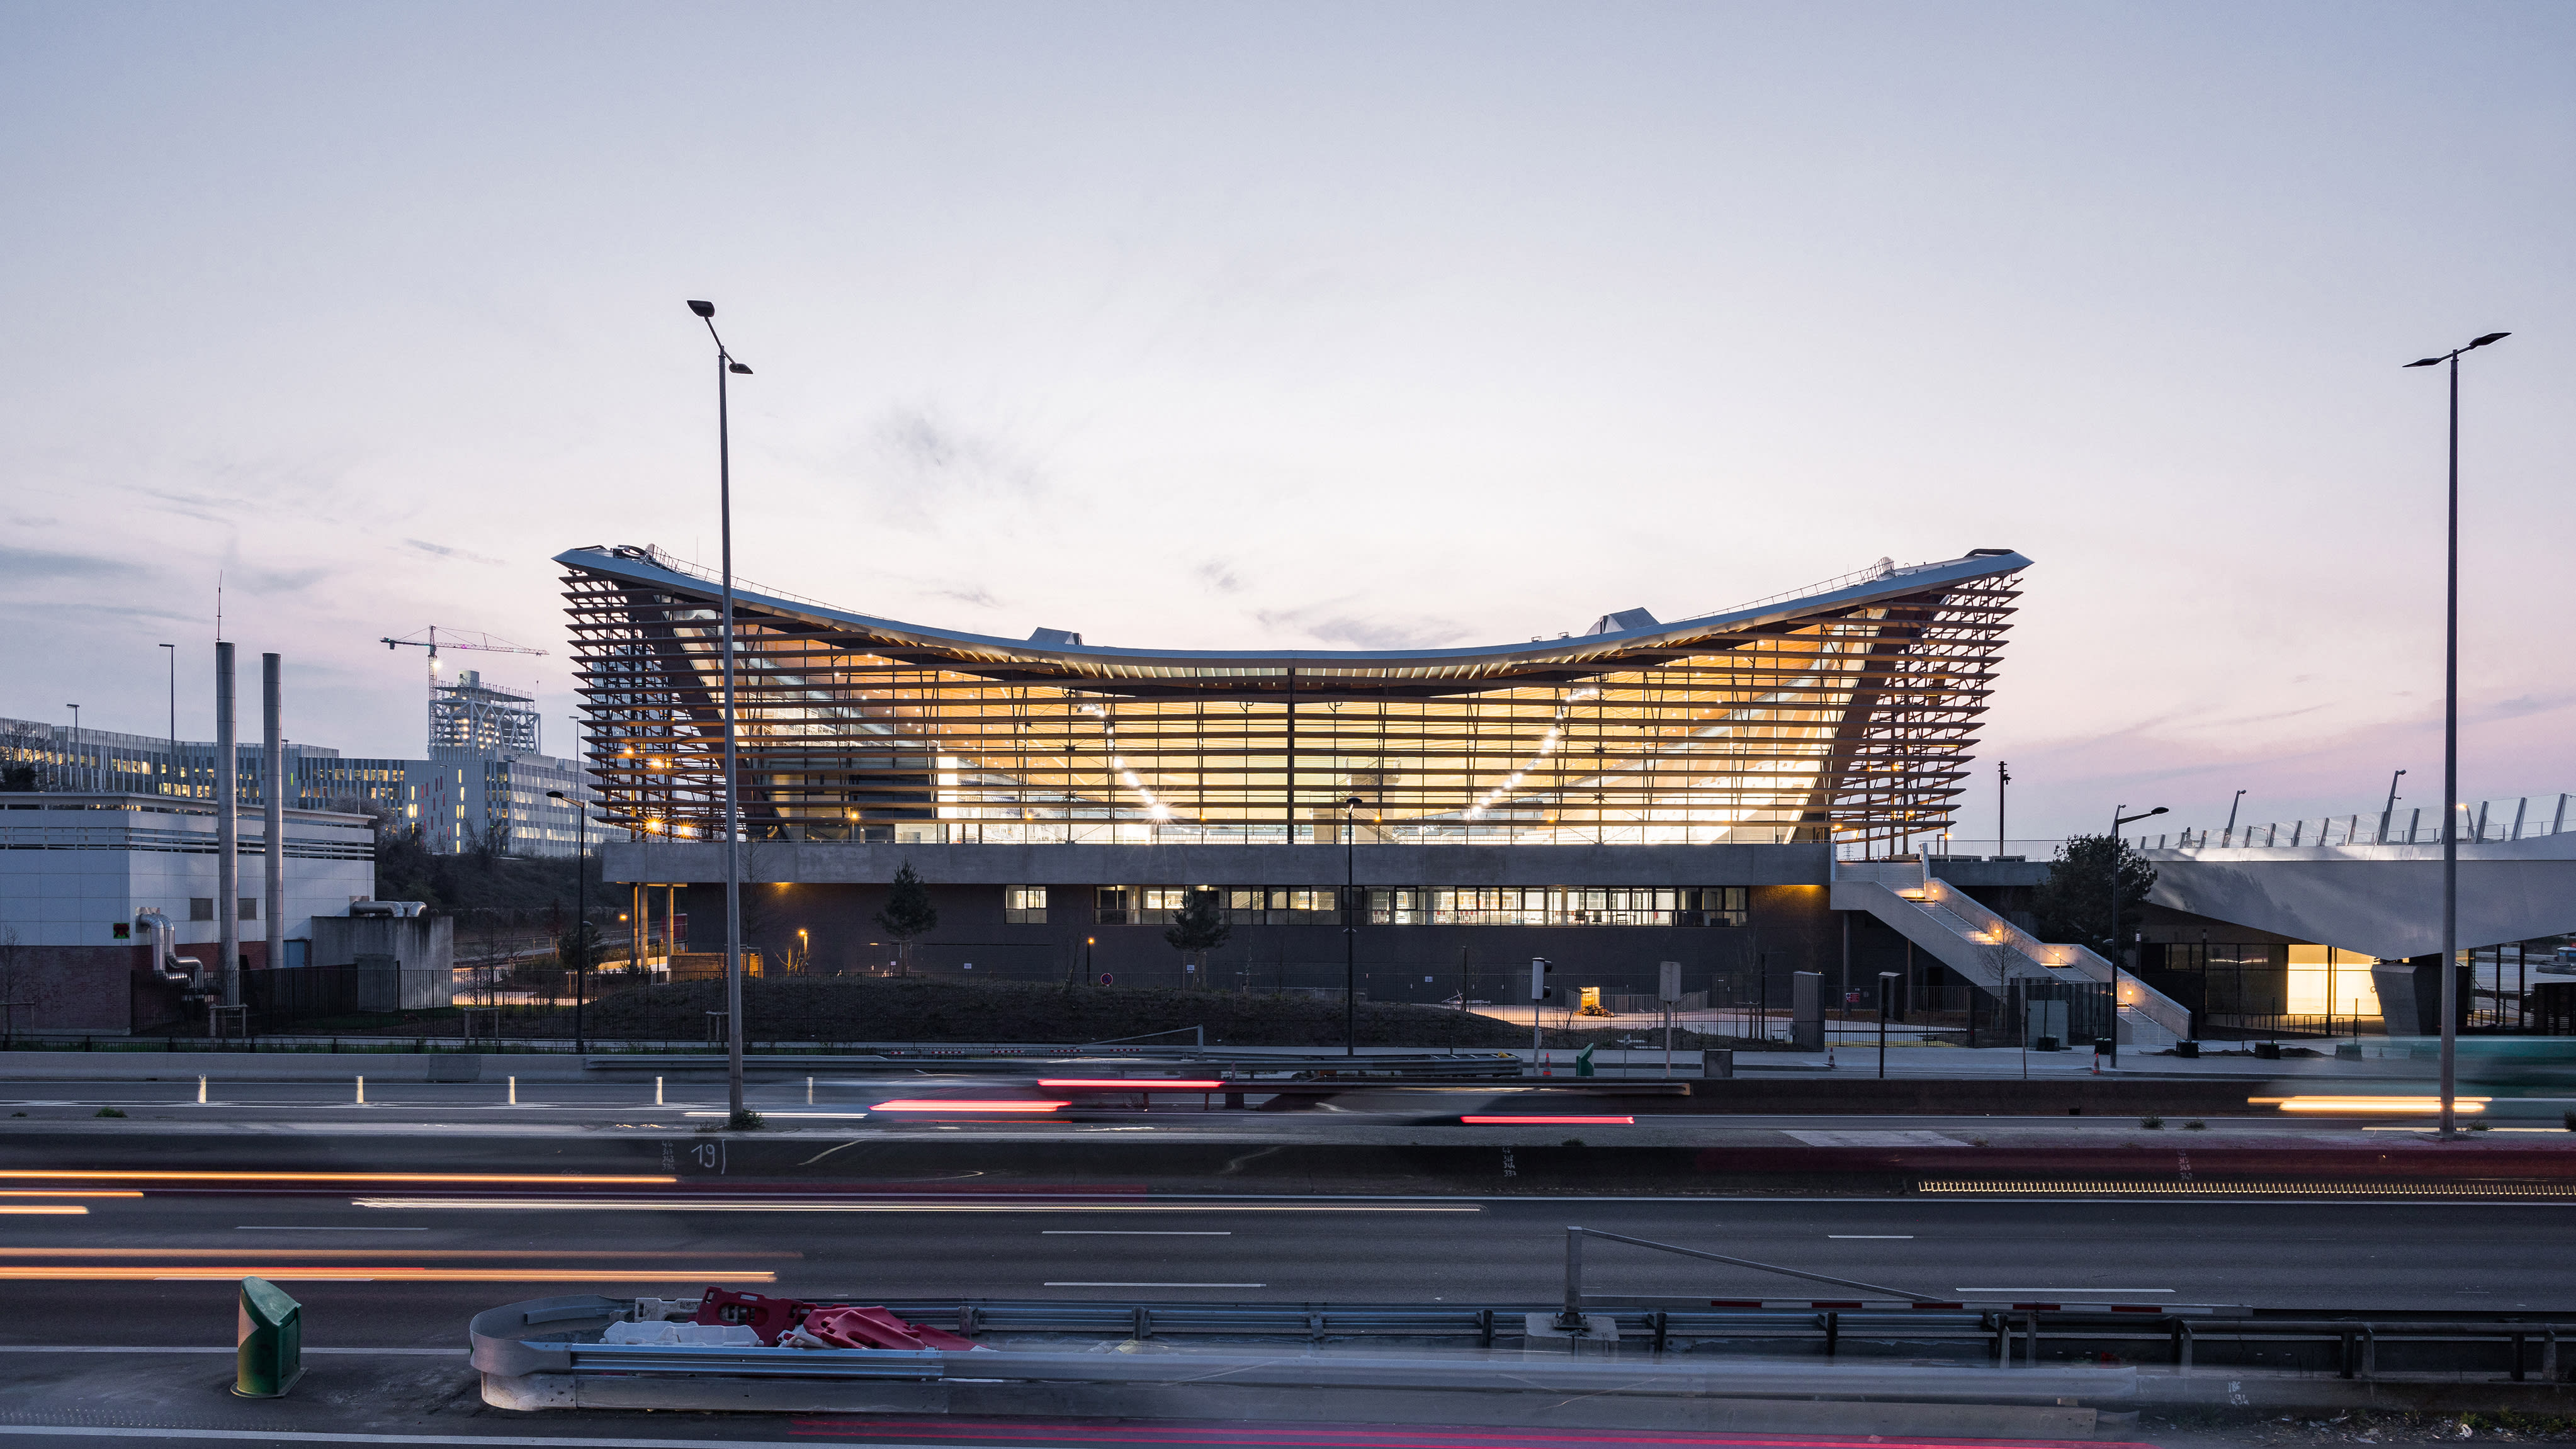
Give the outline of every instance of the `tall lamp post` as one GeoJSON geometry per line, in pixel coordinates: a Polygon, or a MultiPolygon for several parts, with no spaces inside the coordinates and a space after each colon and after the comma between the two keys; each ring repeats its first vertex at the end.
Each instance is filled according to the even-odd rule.
{"type": "Polygon", "coordinates": [[[2443,884],[2440,1052],[2440,1135],[2446,1139],[2457,1136],[2455,1113],[2457,986],[2457,817],[2459,812],[2457,774],[2458,713],[2457,708],[2459,541],[2459,357],[2464,353],[2499,341],[2511,334],[2498,332],[2483,335],[2452,351],[2403,365],[2410,368],[2448,363],[2449,410],[2447,496],[2444,748],[2443,884]]]}
{"type": "MultiPolygon", "coordinates": [[[[2393,819],[2393,809],[2395,801],[2399,798],[2398,789],[2399,780],[2408,772],[2402,768],[2393,772],[2386,803],[2384,807],[2379,834],[2379,843],[2385,845],[2393,819]]],[[[2319,840],[2320,845],[2324,844],[2322,834],[2319,840]]]]}
{"type": "Polygon", "coordinates": [[[1354,794],[1345,799],[1346,885],[1344,894],[1346,962],[1346,1056],[1356,1056],[1356,999],[1355,936],[1359,905],[1355,889],[1355,870],[1356,812],[1363,802],[1354,794]]]}
{"type": "MultiPolygon", "coordinates": [[[[157,646],[169,652],[169,712],[170,770],[175,771],[179,768],[175,719],[175,669],[176,645],[164,643],[157,646]]],[[[164,790],[155,793],[170,793],[164,790]]]]}
{"type": "Polygon", "coordinates": [[[2126,824],[2168,813],[2168,807],[2158,806],[2136,815],[2122,815],[2125,805],[2115,806],[2112,834],[2114,849],[2110,864],[2110,933],[2113,998],[2112,1030],[2115,1052],[2119,1004],[2118,991],[2121,975],[2120,898],[2120,869],[2125,852],[2121,831],[2126,824]]]}
{"type": "Polygon", "coordinates": [[[716,348],[719,412],[720,530],[722,560],[722,605],[720,625],[723,683],[724,817],[727,1062],[731,1124],[740,1127],[745,1121],[743,985],[742,976],[734,592],[731,549],[728,384],[729,374],[750,375],[753,370],[731,358],[713,324],[714,304],[691,299],[688,309],[705,323],[716,348]]]}
{"type": "Polygon", "coordinates": [[[1998,760],[1998,831],[1996,856],[1999,861],[2006,853],[2006,799],[2008,787],[2012,780],[2006,763],[1998,760]]]}
{"type": "Polygon", "coordinates": [[[578,952],[575,964],[576,1001],[574,1022],[577,1054],[586,1051],[583,1010],[586,998],[585,984],[590,952],[586,914],[586,880],[588,867],[586,833],[588,812],[586,803],[574,799],[562,790],[548,790],[547,797],[570,804],[577,811],[576,904],[575,938],[578,952]]]}

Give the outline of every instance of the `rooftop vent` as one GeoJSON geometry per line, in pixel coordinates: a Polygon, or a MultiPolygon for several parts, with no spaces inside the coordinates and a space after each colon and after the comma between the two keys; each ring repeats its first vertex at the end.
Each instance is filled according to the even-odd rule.
{"type": "Polygon", "coordinates": [[[1027,642],[1047,648],[1062,648],[1079,647],[1083,645],[1083,638],[1080,632],[1046,628],[1038,628],[1032,634],[1027,642]]]}
{"type": "Polygon", "coordinates": [[[1655,627],[1659,622],[1647,609],[1641,607],[1604,615],[1587,630],[1588,635],[1598,635],[1627,632],[1655,627]]]}

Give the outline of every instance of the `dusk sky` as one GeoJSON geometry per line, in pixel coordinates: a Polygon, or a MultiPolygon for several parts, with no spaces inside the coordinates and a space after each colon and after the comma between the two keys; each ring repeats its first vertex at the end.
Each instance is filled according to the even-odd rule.
{"type": "Polygon", "coordinates": [[[2576,525],[2576,6],[2325,4],[0,5],[5,354],[0,360],[0,715],[157,735],[166,727],[164,641],[180,645],[179,731],[209,738],[217,574],[231,640],[288,656],[288,734],[368,756],[422,753],[422,658],[375,642],[437,624],[551,650],[480,660],[496,680],[539,689],[555,753],[573,744],[555,552],[641,542],[716,560],[714,365],[685,298],[706,297],[749,376],[734,386],[736,566],[744,578],[876,614],[1000,635],[1077,628],[1095,645],[1375,647],[1526,639],[1639,605],[1670,621],[1866,567],[2010,546],[2035,560],[1960,830],[1992,836],[1994,759],[2012,762],[2014,836],[2097,829],[2118,802],[2214,826],[2242,786],[2249,820],[2373,810],[2397,767],[2413,804],[2438,803],[2444,395],[2440,372],[2400,364],[2502,330],[2464,369],[2464,794],[2576,791],[2576,648],[2566,623],[2576,525]]]}

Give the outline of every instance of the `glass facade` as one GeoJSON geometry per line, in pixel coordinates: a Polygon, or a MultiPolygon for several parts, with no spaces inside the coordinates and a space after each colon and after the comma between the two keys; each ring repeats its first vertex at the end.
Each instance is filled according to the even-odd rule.
{"type": "MultiPolygon", "coordinates": [[[[1367,925],[1739,927],[1749,918],[1749,888],[1460,887],[1368,888],[1356,892],[1367,902],[1367,925]]],[[[1198,893],[1217,894],[1227,923],[1236,926],[1341,925],[1341,890],[1329,887],[1207,887],[1103,886],[1093,888],[1093,922],[1102,925],[1169,925],[1198,893]]],[[[1044,888],[1012,887],[1005,889],[1005,921],[1022,922],[1032,891],[1037,901],[1034,923],[1044,922],[1044,888]]]]}
{"type": "MultiPolygon", "coordinates": [[[[1889,852],[1946,826],[1993,682],[2024,559],[1991,550],[1947,563],[1875,569],[1806,594],[1668,626],[1639,611],[1603,619],[1617,630],[1493,648],[1392,652],[1212,652],[1085,649],[1071,635],[1012,642],[891,623],[737,585],[737,709],[744,829],[753,839],[976,843],[1534,843],[1631,844],[1835,842],[1889,852]]],[[[721,821],[723,727],[716,588],[700,573],[646,548],[566,553],[565,586],[594,773],[607,815],[643,835],[704,839],[721,821]]]]}

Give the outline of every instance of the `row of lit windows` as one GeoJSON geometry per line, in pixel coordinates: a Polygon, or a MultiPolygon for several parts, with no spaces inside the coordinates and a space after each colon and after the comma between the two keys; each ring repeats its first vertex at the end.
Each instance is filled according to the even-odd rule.
{"type": "MultiPolygon", "coordinates": [[[[1636,887],[1370,888],[1366,892],[1370,925],[1474,925],[1728,927],[1744,925],[1749,915],[1749,887],[1636,887]]],[[[1327,887],[1199,887],[1101,886],[1093,888],[1091,922],[1102,925],[1169,925],[1202,892],[1216,895],[1229,925],[1340,925],[1340,891],[1327,887]]],[[[1049,918],[1049,887],[1012,885],[1004,893],[1004,920],[1012,924],[1046,924],[1049,918]]]]}

